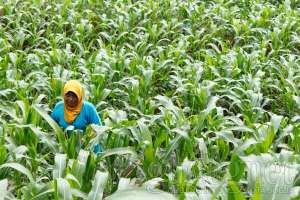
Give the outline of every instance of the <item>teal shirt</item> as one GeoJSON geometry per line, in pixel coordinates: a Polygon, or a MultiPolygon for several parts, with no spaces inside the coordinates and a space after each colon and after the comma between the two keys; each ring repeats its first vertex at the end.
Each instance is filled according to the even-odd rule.
{"type": "Polygon", "coordinates": [[[59,101],[54,108],[52,113],[51,116],[63,129],[66,129],[68,126],[73,125],[76,129],[80,129],[84,131],[85,131],[86,127],[90,124],[102,125],[101,120],[96,110],[95,106],[91,103],[87,101],[84,101],[83,104],[81,111],[77,116],[75,120],[70,124],[65,121],[64,116],[64,101],[59,101]]]}
{"type": "MultiPolygon", "coordinates": [[[[70,124],[64,120],[64,101],[59,101],[54,108],[52,113],[51,116],[63,129],[66,129],[68,126],[73,125],[76,129],[80,129],[84,131],[89,124],[103,125],[102,124],[101,120],[94,105],[88,101],[84,101],[83,104],[81,111],[77,116],[75,120],[70,124]]],[[[94,148],[94,153],[99,153],[104,150],[103,149],[101,145],[97,144],[94,148]]]]}

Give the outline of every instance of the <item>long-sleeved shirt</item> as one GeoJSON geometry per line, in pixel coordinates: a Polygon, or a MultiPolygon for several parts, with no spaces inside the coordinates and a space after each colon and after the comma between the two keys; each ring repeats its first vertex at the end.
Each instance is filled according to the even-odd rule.
{"type": "Polygon", "coordinates": [[[53,110],[51,117],[64,129],[71,125],[73,125],[76,129],[80,129],[84,131],[86,130],[87,125],[91,124],[102,125],[101,119],[100,118],[96,110],[95,106],[91,103],[87,101],[84,101],[81,111],[76,118],[71,124],[67,123],[64,118],[64,103],[65,102],[61,101],[56,104],[56,105],[53,110]]]}
{"type": "MultiPolygon", "coordinates": [[[[101,120],[94,105],[88,101],[84,101],[82,108],[80,112],[77,116],[75,120],[70,124],[65,121],[64,116],[64,102],[60,100],[55,106],[52,113],[51,112],[51,117],[64,129],[71,125],[75,127],[75,129],[80,129],[84,131],[89,124],[103,125],[102,124],[101,120]]],[[[94,150],[95,154],[103,150],[102,149],[101,145],[96,145],[94,150]]]]}

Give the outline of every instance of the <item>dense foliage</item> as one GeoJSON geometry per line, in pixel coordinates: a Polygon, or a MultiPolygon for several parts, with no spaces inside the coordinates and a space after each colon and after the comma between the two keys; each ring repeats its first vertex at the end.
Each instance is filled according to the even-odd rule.
{"type": "Polygon", "coordinates": [[[274,1],[252,0],[189,0],[185,1],[167,0],[153,0],[139,1],[121,0],[113,1],[93,0],[63,1],[22,0],[1,2],[0,13],[0,199],[146,199],[275,199],[295,199],[299,196],[300,108],[300,35],[300,5],[297,0],[274,1]],[[84,135],[74,129],[70,138],[65,139],[63,130],[49,117],[55,103],[61,100],[62,85],[69,79],[79,79],[85,87],[85,98],[95,104],[105,126],[90,126],[84,135]],[[98,157],[89,151],[96,142],[101,142],[105,150],[98,157]],[[80,149],[79,140],[85,141],[86,149],[80,149]]]}

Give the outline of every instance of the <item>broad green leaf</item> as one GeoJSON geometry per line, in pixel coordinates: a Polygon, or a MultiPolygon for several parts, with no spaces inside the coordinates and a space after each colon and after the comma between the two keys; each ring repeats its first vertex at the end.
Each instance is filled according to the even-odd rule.
{"type": "Polygon", "coordinates": [[[48,123],[53,129],[57,134],[63,134],[63,132],[61,128],[51,117],[51,116],[46,113],[42,108],[40,108],[36,105],[33,106],[33,107],[41,117],[47,121],[48,123]]]}
{"type": "Polygon", "coordinates": [[[215,107],[216,109],[216,104],[219,98],[220,97],[214,96],[210,99],[210,100],[207,105],[207,108],[204,110],[203,111],[206,115],[210,113],[215,107]]]}
{"type": "Polygon", "coordinates": [[[252,200],[261,200],[261,189],[259,179],[259,177],[257,177],[255,185],[255,189],[252,197],[252,200]]]}
{"type": "Polygon", "coordinates": [[[32,200],[37,200],[42,198],[43,197],[44,199],[44,196],[50,194],[54,193],[54,189],[50,188],[52,189],[49,189],[39,194],[32,198],[32,200]]]}
{"type": "Polygon", "coordinates": [[[72,196],[74,197],[78,197],[82,199],[87,199],[87,195],[83,192],[79,190],[75,189],[71,189],[72,196]]]}
{"type": "Polygon", "coordinates": [[[137,188],[139,189],[131,189],[118,191],[113,194],[105,199],[106,200],[142,200],[140,199],[147,200],[175,200],[176,198],[171,194],[157,189],[147,190],[146,190],[142,188],[137,188]]]}
{"type": "Polygon", "coordinates": [[[42,142],[46,144],[50,148],[53,153],[57,153],[58,151],[56,142],[49,137],[46,133],[42,131],[38,128],[33,126],[30,126],[31,129],[41,141],[42,142]]]}
{"type": "Polygon", "coordinates": [[[187,180],[187,176],[185,172],[181,166],[177,166],[176,168],[175,177],[175,183],[177,188],[180,193],[183,193],[185,189],[187,180]]]}
{"type": "Polygon", "coordinates": [[[108,114],[111,119],[117,124],[127,119],[127,113],[125,111],[119,110],[118,111],[114,110],[110,110],[109,112],[108,110],[108,114]]]}
{"type": "Polygon", "coordinates": [[[197,187],[201,190],[201,194],[205,196],[206,197],[210,195],[206,192],[208,188],[211,192],[212,190],[211,198],[215,198],[220,196],[223,199],[227,199],[227,189],[224,181],[220,181],[217,179],[213,177],[209,176],[201,176],[197,184],[197,187]]]}
{"type": "Polygon", "coordinates": [[[6,162],[7,156],[8,156],[7,147],[6,149],[5,145],[0,145],[0,165],[6,162]]]}
{"type": "Polygon", "coordinates": [[[65,179],[69,181],[69,182],[74,184],[73,187],[76,187],[77,186],[79,188],[81,188],[81,184],[80,183],[76,177],[70,173],[68,173],[65,178],[65,179]],[[74,185],[76,184],[76,186],[74,185]]]}
{"type": "Polygon", "coordinates": [[[149,145],[152,145],[152,142],[151,133],[149,129],[145,123],[145,119],[141,119],[137,121],[138,126],[140,130],[141,141],[146,141],[150,143],[149,145]]]}
{"type": "Polygon", "coordinates": [[[56,179],[57,185],[56,191],[58,199],[65,200],[70,200],[74,199],[72,197],[72,191],[70,186],[67,180],[66,180],[62,178],[58,178],[56,179]]]}
{"type": "Polygon", "coordinates": [[[53,179],[62,178],[64,177],[66,168],[66,162],[67,158],[66,154],[56,154],[54,159],[55,161],[55,166],[53,172],[53,179]]]}
{"type": "Polygon", "coordinates": [[[11,61],[14,65],[16,65],[17,57],[18,56],[14,53],[9,53],[9,57],[11,61]]]}
{"type": "Polygon", "coordinates": [[[8,98],[9,95],[17,92],[15,91],[17,90],[9,89],[3,89],[5,90],[0,90],[0,96],[8,98]]]}
{"type": "Polygon", "coordinates": [[[134,156],[135,158],[136,154],[136,153],[133,148],[129,147],[118,147],[120,148],[108,149],[106,150],[100,154],[102,158],[108,157],[112,155],[122,155],[129,154],[134,156]]]}
{"type": "Polygon", "coordinates": [[[1,193],[0,197],[0,200],[4,200],[8,192],[7,188],[8,190],[8,180],[6,179],[4,179],[0,181],[0,195],[1,193]]]}
{"type": "Polygon", "coordinates": [[[228,186],[229,188],[228,199],[233,200],[245,200],[245,198],[243,194],[240,190],[236,182],[232,181],[229,181],[228,186]]]}
{"type": "Polygon", "coordinates": [[[38,114],[45,120],[49,123],[48,124],[52,127],[56,134],[60,143],[63,147],[64,151],[67,152],[67,148],[65,140],[64,133],[63,131],[55,121],[43,110],[35,105],[33,107],[38,114]]]}
{"type": "Polygon", "coordinates": [[[239,154],[243,155],[244,151],[248,149],[251,145],[255,145],[259,142],[253,138],[249,138],[251,139],[248,139],[239,146],[238,146],[236,150],[237,154],[239,154]]]}
{"type": "Polygon", "coordinates": [[[186,200],[190,200],[199,199],[198,194],[195,192],[185,192],[185,198],[186,200]]]}
{"type": "Polygon", "coordinates": [[[95,177],[94,181],[93,179],[92,189],[88,195],[87,200],[102,200],[103,193],[108,176],[108,173],[104,173],[104,172],[97,171],[95,177]]]}
{"type": "Polygon", "coordinates": [[[235,154],[233,155],[232,155],[229,167],[229,169],[232,180],[237,181],[239,181],[243,175],[245,167],[245,165],[243,161],[235,154]]]}
{"type": "Polygon", "coordinates": [[[185,199],[188,200],[193,200],[197,199],[201,200],[199,199],[204,200],[211,200],[212,196],[209,190],[198,190],[195,192],[186,192],[185,195],[185,199]]]}
{"type": "Polygon", "coordinates": [[[73,164],[71,172],[77,179],[80,183],[81,186],[83,184],[82,181],[86,167],[89,154],[89,152],[88,151],[80,150],[77,160],[74,161],[73,164]]]}
{"type": "Polygon", "coordinates": [[[118,190],[126,190],[134,188],[138,187],[135,185],[135,183],[136,180],[134,179],[130,180],[129,178],[121,178],[119,181],[118,186],[118,190]]]}
{"type": "Polygon", "coordinates": [[[181,135],[177,135],[171,142],[169,146],[167,148],[166,152],[163,157],[162,160],[164,162],[168,161],[168,159],[169,159],[172,152],[175,152],[173,151],[177,148],[180,141],[183,140],[183,136],[181,135]]]}
{"type": "Polygon", "coordinates": [[[109,130],[109,127],[105,126],[101,126],[93,124],[91,126],[92,130],[96,133],[97,136],[99,136],[103,134],[108,130],[109,130]]]}
{"type": "Polygon", "coordinates": [[[0,106],[0,111],[4,112],[8,115],[13,119],[16,121],[20,121],[20,120],[17,115],[15,110],[10,109],[3,107],[5,106],[0,106]]]}
{"type": "Polygon", "coordinates": [[[11,168],[25,175],[26,175],[26,177],[31,181],[29,182],[34,182],[33,176],[32,175],[30,171],[31,170],[29,170],[22,165],[18,163],[7,163],[0,165],[0,169],[7,168],[11,168]]]}
{"type": "Polygon", "coordinates": [[[271,116],[271,123],[274,128],[274,132],[276,133],[280,126],[280,124],[283,118],[283,116],[279,116],[274,114],[271,116]]]}
{"type": "Polygon", "coordinates": [[[164,181],[164,179],[160,178],[155,178],[151,179],[143,183],[143,187],[147,188],[151,188],[153,189],[160,185],[160,183],[164,181]]]}
{"type": "Polygon", "coordinates": [[[200,152],[201,160],[204,164],[207,164],[209,159],[208,156],[208,152],[207,147],[203,139],[204,138],[196,138],[196,140],[198,143],[200,152]]]}

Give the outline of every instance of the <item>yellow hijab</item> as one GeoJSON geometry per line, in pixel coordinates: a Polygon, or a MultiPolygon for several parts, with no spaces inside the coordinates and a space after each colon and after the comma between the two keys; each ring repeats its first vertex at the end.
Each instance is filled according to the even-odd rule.
{"type": "Polygon", "coordinates": [[[80,112],[82,108],[83,102],[83,88],[79,81],[73,80],[71,80],[67,82],[64,87],[64,98],[66,94],[71,91],[71,92],[75,93],[78,99],[78,104],[77,106],[72,108],[66,105],[66,102],[64,105],[64,118],[66,122],[71,123],[75,120],[77,116],[80,112]]]}

